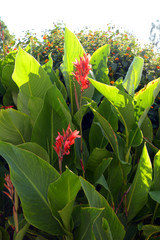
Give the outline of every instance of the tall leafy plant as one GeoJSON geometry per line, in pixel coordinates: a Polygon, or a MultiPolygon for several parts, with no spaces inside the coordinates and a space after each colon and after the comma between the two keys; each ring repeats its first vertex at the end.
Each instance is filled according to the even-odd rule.
{"type": "Polygon", "coordinates": [[[52,58],[46,65],[42,66],[30,55],[20,48],[16,57],[12,83],[16,83],[18,90],[16,109],[1,109],[0,116],[0,154],[7,161],[12,182],[21,202],[23,213],[23,224],[19,224],[19,231],[14,233],[14,240],[22,239],[26,233],[29,238],[35,231],[45,239],[55,238],[60,239],[132,239],[140,236],[137,226],[140,222],[144,235],[150,236],[158,231],[158,227],[153,227],[158,214],[159,201],[158,168],[159,151],[150,141],[146,144],[144,140],[152,130],[152,125],[147,129],[149,121],[147,114],[160,89],[160,79],[153,80],[144,88],[136,92],[142,74],[143,62],[142,58],[135,58],[130,67],[124,80],[119,78],[112,87],[109,83],[107,64],[109,52],[108,44],[97,50],[91,57],[90,62],[92,68],[89,76],[84,74],[86,68],[89,63],[82,46],[74,34],[66,28],[65,33],[65,42],[64,61],[61,67],[64,78],[64,84],[60,82],[58,77],[52,69],[52,58]],[[143,219],[149,215],[151,225],[143,225],[143,219]],[[154,151],[153,158],[149,156],[150,145],[154,151]],[[84,124],[90,120],[90,125],[86,130],[84,124]]]}

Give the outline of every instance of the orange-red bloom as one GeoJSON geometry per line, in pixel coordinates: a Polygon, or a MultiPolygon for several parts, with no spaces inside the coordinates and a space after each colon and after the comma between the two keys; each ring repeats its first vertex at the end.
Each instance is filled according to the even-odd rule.
{"type": "Polygon", "coordinates": [[[157,69],[160,69],[160,66],[156,66],[157,69]]]}
{"type": "Polygon", "coordinates": [[[6,183],[4,183],[4,187],[9,191],[7,192],[3,191],[3,193],[5,193],[12,201],[13,203],[14,199],[13,201],[14,191],[14,187],[11,181],[10,176],[9,174],[6,175],[5,173],[5,178],[4,178],[6,183]]]}
{"type": "Polygon", "coordinates": [[[76,58],[76,62],[73,63],[75,68],[75,71],[72,73],[79,84],[81,88],[81,92],[83,92],[83,90],[89,88],[90,82],[88,80],[88,76],[89,72],[91,69],[91,65],[89,63],[90,59],[90,55],[88,55],[84,54],[83,57],[80,57],[80,61],[79,62],[76,58]]]}
{"type": "Polygon", "coordinates": [[[143,56],[145,57],[143,58],[148,59],[148,56],[146,55],[143,56]]]}
{"type": "Polygon", "coordinates": [[[118,61],[119,60],[118,56],[116,59],[115,57],[115,61],[118,61]]]}
{"type": "Polygon", "coordinates": [[[66,133],[63,129],[63,135],[61,135],[58,131],[58,137],[57,135],[55,146],[52,147],[55,149],[55,150],[58,156],[59,164],[60,174],[62,171],[62,163],[63,157],[64,155],[68,155],[70,154],[70,150],[69,152],[71,145],[73,145],[75,143],[75,139],[80,137],[82,136],[78,135],[79,133],[80,132],[76,130],[72,132],[71,128],[70,127],[70,123],[67,128],[66,133]]]}
{"type": "Polygon", "coordinates": [[[13,105],[9,106],[1,106],[0,109],[4,109],[3,108],[5,109],[12,108],[15,106],[13,105]]]}
{"type": "Polygon", "coordinates": [[[47,38],[46,34],[45,36],[44,34],[43,39],[46,40],[47,38]]]}

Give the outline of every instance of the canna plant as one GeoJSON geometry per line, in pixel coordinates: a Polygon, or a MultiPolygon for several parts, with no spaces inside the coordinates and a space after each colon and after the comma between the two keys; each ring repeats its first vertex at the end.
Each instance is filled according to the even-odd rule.
{"type": "MultiPolygon", "coordinates": [[[[7,164],[6,171],[9,171],[11,180],[19,199],[22,209],[19,215],[23,221],[17,226],[13,236],[15,240],[23,239],[24,235],[29,239],[73,239],[79,240],[86,239],[107,239],[111,240],[151,238],[153,234],[158,234],[160,228],[156,224],[159,217],[160,191],[159,170],[160,152],[157,146],[152,143],[153,137],[152,123],[147,114],[160,90],[160,79],[153,80],[142,89],[136,92],[141,79],[143,66],[143,58],[135,57],[124,79],[120,78],[111,86],[108,75],[107,61],[109,53],[109,45],[105,45],[96,50],[90,58],[85,52],[77,37],[66,28],[64,40],[64,56],[61,68],[64,79],[64,83],[59,79],[59,75],[52,68],[53,62],[51,56],[46,64],[42,66],[30,55],[20,48],[16,56],[10,93],[14,92],[15,84],[18,90],[14,96],[14,108],[0,108],[0,154],[7,164]]],[[[5,227],[0,227],[0,233],[7,234],[5,227]]]]}

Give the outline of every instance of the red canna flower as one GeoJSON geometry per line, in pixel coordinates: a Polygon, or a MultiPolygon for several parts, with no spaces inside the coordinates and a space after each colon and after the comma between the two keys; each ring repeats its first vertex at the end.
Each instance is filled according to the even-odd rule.
{"type": "Polygon", "coordinates": [[[90,55],[88,55],[84,54],[83,57],[80,57],[80,61],[79,62],[76,58],[76,62],[73,63],[75,68],[75,72],[73,74],[74,76],[81,88],[81,92],[83,92],[85,88],[86,89],[89,88],[90,82],[88,80],[88,76],[89,72],[91,69],[91,65],[89,63],[90,59],[90,55]]]}
{"type": "Polygon", "coordinates": [[[13,105],[9,106],[1,106],[0,109],[4,109],[2,108],[6,109],[13,108],[15,106],[13,105]]]}
{"type": "Polygon", "coordinates": [[[160,66],[156,66],[157,69],[160,69],[160,66]]]}
{"type": "Polygon", "coordinates": [[[57,135],[55,146],[52,147],[55,149],[55,150],[58,156],[59,164],[60,173],[62,173],[62,163],[63,157],[64,155],[68,155],[70,154],[70,150],[69,152],[71,145],[73,145],[75,143],[75,139],[80,137],[82,136],[78,135],[79,133],[80,132],[76,130],[72,132],[71,128],[70,127],[70,123],[67,128],[66,133],[63,129],[63,137],[58,131],[58,137],[57,135]]]}
{"type": "Polygon", "coordinates": [[[7,192],[3,191],[3,193],[5,193],[12,201],[13,202],[14,202],[13,198],[14,200],[14,187],[11,181],[10,176],[9,174],[6,175],[5,173],[5,179],[4,177],[6,184],[5,182],[4,187],[9,191],[7,192]]]}

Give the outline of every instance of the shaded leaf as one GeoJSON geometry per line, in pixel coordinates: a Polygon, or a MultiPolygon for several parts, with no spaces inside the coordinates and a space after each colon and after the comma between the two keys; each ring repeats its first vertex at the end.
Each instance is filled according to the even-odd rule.
{"type": "Polygon", "coordinates": [[[85,208],[81,208],[81,223],[75,234],[75,239],[80,240],[87,240],[85,239],[95,240],[95,237],[93,231],[93,224],[98,216],[101,214],[104,208],[86,207],[85,208]]]}
{"type": "Polygon", "coordinates": [[[147,151],[146,145],[144,145],[143,149],[135,176],[131,186],[131,188],[128,195],[127,196],[127,202],[128,200],[127,207],[128,217],[128,221],[131,221],[136,215],[143,207],[146,203],[148,198],[148,194],[151,186],[152,180],[152,165],[150,161],[150,158],[147,151]]]}
{"type": "Polygon", "coordinates": [[[104,236],[104,234],[106,234],[103,228],[102,227],[102,218],[105,218],[108,222],[113,239],[114,240],[122,240],[124,239],[125,231],[123,226],[120,222],[118,218],[111,207],[109,205],[107,201],[102,195],[98,193],[92,185],[81,177],[80,178],[81,184],[89,203],[90,208],[91,207],[100,208],[105,208],[94,224],[96,224],[96,229],[100,230],[99,231],[99,240],[104,238],[100,238],[100,236],[104,236]]]}
{"type": "Polygon", "coordinates": [[[15,187],[20,198],[23,210],[24,215],[28,223],[29,223],[41,230],[54,235],[63,235],[64,232],[56,218],[53,216],[48,201],[47,196],[49,184],[55,182],[59,177],[59,173],[49,164],[34,154],[30,152],[10,144],[2,142],[0,142],[0,153],[5,160],[6,160],[9,165],[11,172],[11,179],[15,187]]]}
{"type": "Polygon", "coordinates": [[[29,142],[31,138],[31,134],[32,128],[31,124],[30,119],[27,115],[18,111],[14,109],[7,109],[5,110],[1,109],[0,112],[0,140],[4,141],[9,142],[16,145],[17,144],[26,143],[24,142],[29,142]]]}

